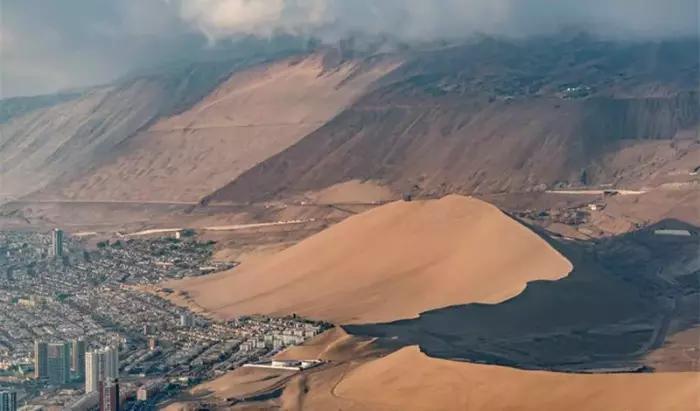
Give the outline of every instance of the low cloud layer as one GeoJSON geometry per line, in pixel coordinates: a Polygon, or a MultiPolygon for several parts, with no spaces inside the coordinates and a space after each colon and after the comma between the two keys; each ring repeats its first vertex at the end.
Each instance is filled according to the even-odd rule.
{"type": "Polygon", "coordinates": [[[355,33],[376,34],[388,34],[407,41],[415,41],[461,37],[476,33],[495,35],[522,36],[552,33],[562,29],[582,30],[605,37],[618,38],[663,38],[696,34],[698,29],[697,0],[418,0],[180,0],[171,2],[179,8],[183,19],[193,24],[213,39],[239,34],[269,35],[278,32],[333,38],[355,33]]]}
{"type": "Polygon", "coordinates": [[[109,81],[135,68],[150,65],[174,56],[182,50],[206,46],[206,40],[199,32],[181,19],[180,10],[159,0],[0,0],[0,96],[28,95],[51,92],[66,88],[86,86],[109,81]]]}
{"type": "Polygon", "coordinates": [[[5,0],[0,2],[0,95],[6,96],[49,92],[68,87],[82,86],[108,81],[132,69],[188,55],[196,51],[244,35],[272,37],[278,34],[298,35],[332,42],[349,35],[383,35],[407,42],[416,42],[467,37],[476,33],[499,36],[520,37],[555,33],[561,30],[580,30],[609,39],[662,39],[685,36],[698,36],[698,0],[351,0],[68,0],[54,1],[32,0],[5,0]]]}

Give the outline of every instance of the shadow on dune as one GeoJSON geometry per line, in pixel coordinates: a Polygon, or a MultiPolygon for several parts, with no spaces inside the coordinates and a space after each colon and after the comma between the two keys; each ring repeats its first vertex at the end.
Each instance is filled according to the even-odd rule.
{"type": "Polygon", "coordinates": [[[542,369],[573,372],[636,371],[644,370],[644,356],[650,351],[661,346],[667,336],[700,323],[700,265],[698,228],[676,220],[665,220],[650,227],[620,236],[596,241],[580,242],[552,239],[535,227],[530,227],[573,263],[574,268],[570,275],[558,281],[532,281],[520,295],[499,304],[467,304],[424,312],[418,318],[387,323],[344,326],[345,330],[353,334],[378,337],[382,340],[409,345],[417,344],[429,356],[511,366],[527,369],[542,369]],[[654,234],[658,228],[671,228],[689,230],[691,237],[654,234]]]}

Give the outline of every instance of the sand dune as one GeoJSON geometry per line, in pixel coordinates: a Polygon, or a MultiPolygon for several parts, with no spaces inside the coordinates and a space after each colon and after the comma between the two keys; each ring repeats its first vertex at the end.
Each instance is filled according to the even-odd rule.
{"type": "MultiPolygon", "coordinates": [[[[318,409],[322,410],[341,409],[347,411],[374,410],[381,411],[466,410],[695,410],[700,406],[700,374],[689,372],[642,374],[578,374],[515,370],[510,368],[434,359],[426,356],[414,346],[404,348],[385,356],[377,346],[357,337],[351,336],[336,328],[317,337],[301,347],[293,347],[280,355],[285,358],[310,358],[314,355],[331,361],[329,365],[292,377],[278,402],[286,410],[318,409]]],[[[270,404],[253,403],[246,406],[256,409],[270,409],[270,404]]]]}
{"type": "Polygon", "coordinates": [[[296,360],[319,359],[326,361],[339,362],[350,360],[358,360],[363,357],[388,353],[391,350],[378,346],[373,338],[362,337],[349,334],[340,327],[334,327],[308,341],[301,345],[289,347],[275,356],[276,359],[285,360],[296,360]]]}
{"type": "Polygon", "coordinates": [[[262,262],[245,264],[229,272],[172,283],[167,286],[186,292],[199,306],[222,317],[232,317],[252,313],[285,314],[295,313],[308,317],[340,323],[380,322],[413,317],[426,310],[470,302],[497,303],[519,294],[530,280],[554,280],[565,276],[572,268],[570,263],[539,237],[492,206],[476,199],[458,196],[449,196],[439,200],[391,203],[350,218],[262,262]]]}
{"type": "Polygon", "coordinates": [[[330,70],[324,66],[323,54],[319,53],[303,58],[295,57],[257,66],[234,74],[206,98],[184,113],[163,119],[132,138],[109,160],[67,185],[63,193],[72,198],[197,200],[235,178],[242,172],[293,144],[329,120],[363,94],[374,81],[396,67],[396,61],[379,61],[371,63],[360,61],[348,61],[330,70]]]}
{"type": "Polygon", "coordinates": [[[700,407],[700,372],[676,372],[645,374],[576,374],[518,370],[505,367],[442,360],[427,357],[414,346],[406,347],[385,356],[386,350],[366,339],[348,335],[341,328],[334,328],[302,345],[285,350],[277,358],[294,359],[320,358],[330,361],[324,366],[291,376],[265,370],[236,370],[212,382],[195,387],[192,392],[210,392],[213,398],[223,399],[230,394],[244,396],[285,383],[285,388],[280,398],[262,402],[241,403],[232,409],[241,409],[328,410],[361,411],[488,410],[694,410],[700,407]]]}
{"type": "Polygon", "coordinates": [[[398,198],[399,197],[388,188],[371,181],[350,180],[345,182],[333,185],[318,191],[309,193],[305,196],[315,203],[320,204],[378,203],[398,198]]]}
{"type": "Polygon", "coordinates": [[[507,409],[530,410],[691,410],[700,408],[700,373],[615,374],[587,375],[514,370],[509,368],[456,362],[430,358],[419,352],[418,347],[406,347],[384,358],[369,362],[347,373],[332,393],[340,399],[358,404],[357,409],[414,410],[503,410],[507,409]]]}
{"type": "Polygon", "coordinates": [[[232,397],[245,396],[255,392],[262,391],[279,384],[294,374],[294,371],[274,370],[269,370],[256,368],[242,367],[211,381],[206,382],[195,387],[190,392],[196,396],[212,396],[223,399],[232,397]]]}

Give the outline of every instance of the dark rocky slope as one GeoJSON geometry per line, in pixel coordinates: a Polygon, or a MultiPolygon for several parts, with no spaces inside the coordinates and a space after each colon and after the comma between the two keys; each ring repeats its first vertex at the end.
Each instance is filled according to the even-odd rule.
{"type": "MultiPolygon", "coordinates": [[[[613,183],[625,179],[627,169],[636,165],[611,161],[622,143],[651,140],[693,137],[698,123],[698,43],[681,41],[669,43],[621,45],[577,38],[565,41],[542,40],[519,43],[511,43],[486,40],[462,46],[418,53],[400,69],[380,81],[383,86],[297,144],[255,167],[208,197],[204,201],[259,201],[321,188],[350,179],[374,179],[389,185],[398,192],[416,187],[425,194],[524,191],[546,187],[613,183]]],[[[648,176],[658,169],[648,166],[648,176]]],[[[645,176],[636,176],[636,182],[641,183],[645,176]]]]}

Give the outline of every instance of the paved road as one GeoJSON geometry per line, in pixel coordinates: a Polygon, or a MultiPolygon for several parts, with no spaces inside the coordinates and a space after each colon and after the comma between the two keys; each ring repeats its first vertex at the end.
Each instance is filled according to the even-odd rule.
{"type": "Polygon", "coordinates": [[[645,193],[648,191],[640,190],[632,190],[616,189],[610,188],[612,189],[588,190],[549,190],[545,191],[546,193],[555,194],[585,195],[602,195],[607,192],[611,192],[615,193],[619,195],[640,195],[645,193]]]}
{"type": "MultiPolygon", "coordinates": [[[[211,231],[233,231],[251,228],[259,228],[263,227],[287,225],[303,224],[317,221],[317,219],[311,218],[313,219],[299,220],[292,220],[271,222],[230,225],[211,226],[199,228],[200,230],[211,231]]],[[[178,228],[173,228],[151,229],[144,230],[126,234],[123,235],[127,236],[140,236],[154,234],[172,233],[183,230],[185,228],[180,227],[178,228]]]]}
{"type": "Polygon", "coordinates": [[[88,205],[107,205],[111,204],[146,205],[197,205],[197,202],[171,201],[162,201],[120,200],[14,200],[9,202],[15,203],[38,204],[65,204],[88,205]]]}

